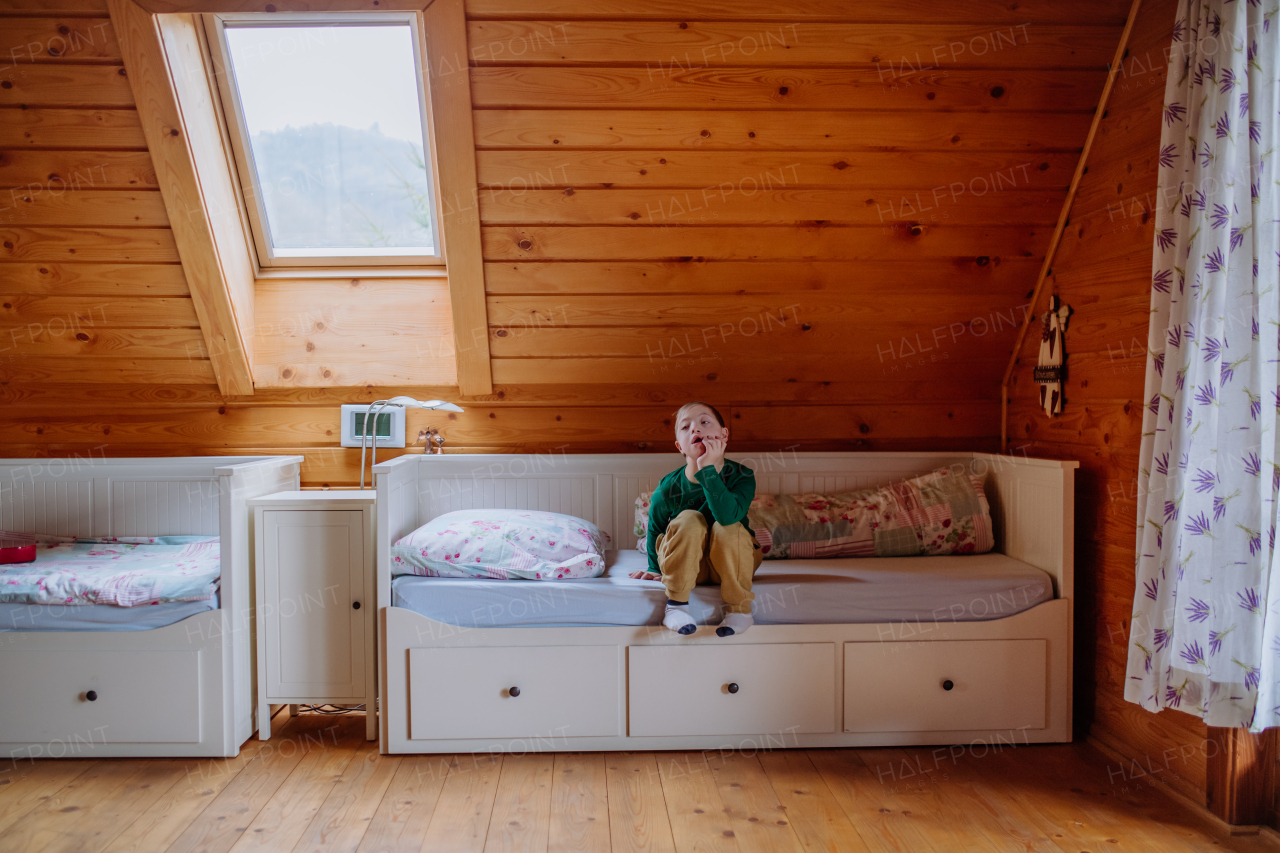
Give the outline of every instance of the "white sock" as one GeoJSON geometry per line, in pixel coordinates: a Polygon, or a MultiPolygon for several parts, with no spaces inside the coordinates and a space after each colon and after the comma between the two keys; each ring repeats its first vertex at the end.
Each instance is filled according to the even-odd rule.
{"type": "Polygon", "coordinates": [[[743,633],[754,624],[753,614],[727,613],[721,624],[716,630],[717,636],[724,637],[743,633]]]}
{"type": "Polygon", "coordinates": [[[664,626],[683,635],[694,633],[697,627],[695,622],[689,615],[687,605],[674,605],[669,602],[666,606],[663,622],[664,626]]]}

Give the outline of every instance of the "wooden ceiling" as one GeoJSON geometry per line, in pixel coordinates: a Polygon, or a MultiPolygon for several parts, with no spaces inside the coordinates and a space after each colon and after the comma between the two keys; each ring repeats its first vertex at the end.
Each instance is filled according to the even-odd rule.
{"type": "MultiPolygon", "coordinates": [[[[994,448],[999,431],[999,381],[1129,8],[1125,2],[943,2],[939,0],[670,2],[473,0],[466,4],[468,56],[433,57],[469,75],[478,183],[470,205],[460,198],[453,215],[479,216],[487,322],[476,334],[490,347],[494,394],[462,401],[468,410],[447,427],[452,447],[596,450],[664,447],[664,417],[684,399],[706,398],[730,412],[739,446],[994,448]]],[[[65,452],[106,441],[112,452],[216,452],[226,448],[310,452],[308,482],[351,481],[355,466],[334,444],[336,405],[397,390],[456,398],[450,311],[442,281],[376,279],[257,283],[252,398],[218,394],[104,0],[0,0],[0,111],[0,181],[10,199],[0,218],[0,396],[15,414],[0,431],[13,453],[65,452]],[[93,399],[92,426],[60,400],[93,399]]]]}

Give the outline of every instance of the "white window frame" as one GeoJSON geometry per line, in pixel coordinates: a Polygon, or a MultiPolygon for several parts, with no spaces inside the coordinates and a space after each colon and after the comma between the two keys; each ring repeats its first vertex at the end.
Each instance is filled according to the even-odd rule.
{"type": "Polygon", "coordinates": [[[331,267],[442,267],[445,263],[444,237],[440,214],[437,151],[432,117],[422,17],[418,12],[281,13],[212,13],[202,15],[214,64],[218,91],[259,266],[264,270],[273,269],[331,267]],[[391,250],[277,250],[272,246],[267,215],[258,183],[258,173],[252,159],[252,152],[225,33],[226,27],[239,24],[265,25],[286,28],[302,25],[370,25],[407,24],[411,30],[426,162],[431,166],[429,208],[434,246],[433,254],[395,252],[391,250]]]}

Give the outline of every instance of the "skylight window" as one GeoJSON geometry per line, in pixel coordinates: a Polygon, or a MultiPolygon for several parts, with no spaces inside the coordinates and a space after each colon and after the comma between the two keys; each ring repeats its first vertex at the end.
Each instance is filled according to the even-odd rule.
{"type": "Polygon", "coordinates": [[[261,266],[433,263],[441,262],[421,41],[414,16],[397,14],[339,19],[302,15],[210,15],[211,41],[221,56],[219,83],[261,266]]]}

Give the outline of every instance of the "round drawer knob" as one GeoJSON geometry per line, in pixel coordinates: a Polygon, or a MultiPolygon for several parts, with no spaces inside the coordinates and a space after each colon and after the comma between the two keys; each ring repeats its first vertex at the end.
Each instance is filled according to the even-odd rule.
{"type": "Polygon", "coordinates": [[[93,690],[88,690],[85,695],[86,700],[91,702],[97,700],[98,694],[93,690]]]}
{"type": "Polygon", "coordinates": [[[954,682],[948,679],[943,681],[942,686],[945,691],[951,691],[954,687],[954,682]]]}
{"type": "Polygon", "coordinates": [[[519,686],[511,686],[508,692],[511,697],[518,697],[521,692],[519,686]]]}
{"type": "Polygon", "coordinates": [[[361,608],[361,604],[358,600],[352,604],[353,609],[358,610],[361,608]]]}
{"type": "Polygon", "coordinates": [[[739,690],[739,685],[736,683],[728,683],[727,688],[728,692],[732,694],[736,694],[739,690]]]}

